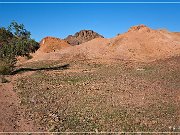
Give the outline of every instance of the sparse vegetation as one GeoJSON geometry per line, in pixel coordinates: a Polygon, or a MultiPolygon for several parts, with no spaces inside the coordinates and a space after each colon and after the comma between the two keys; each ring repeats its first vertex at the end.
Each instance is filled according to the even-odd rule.
{"type": "Polygon", "coordinates": [[[8,83],[9,81],[2,75],[0,75],[0,83],[8,83]]]}
{"type": "MultiPolygon", "coordinates": [[[[111,132],[126,131],[132,132],[147,131],[172,131],[170,132],[176,131],[168,128],[174,126],[178,127],[179,105],[175,94],[179,88],[178,86],[175,91],[173,85],[163,85],[170,80],[162,80],[161,76],[166,76],[167,70],[169,73],[168,76],[170,76],[171,71],[168,71],[170,67],[173,72],[178,66],[176,62],[174,63],[177,67],[171,66],[173,67],[166,66],[166,62],[160,64],[158,63],[154,64],[154,63],[147,64],[141,63],[129,63],[121,62],[113,64],[114,65],[108,64],[89,63],[85,62],[77,62],[71,63],[71,69],[53,72],[51,71],[47,72],[41,71],[36,72],[30,76],[20,79],[17,83],[16,91],[21,98],[21,103],[26,109],[26,117],[34,119],[36,123],[39,123],[49,131],[59,131],[63,132],[68,131],[103,132],[107,131],[111,132]],[[143,71],[137,71],[135,67],[140,67],[146,69],[143,71]],[[161,77],[159,78],[152,80],[155,76],[161,77]]],[[[178,76],[171,80],[178,84],[176,81],[178,76]]],[[[175,72],[179,75],[179,70],[175,72]]]]}
{"type": "MultiPolygon", "coordinates": [[[[164,42],[163,40],[171,35],[163,36],[163,34],[150,29],[143,25],[133,27],[125,34],[112,39],[107,40],[102,38],[94,40],[84,44],[61,51],[63,45],[70,47],[71,45],[59,44],[59,51],[55,52],[56,43],[63,43],[64,41],[60,39],[49,37],[44,38],[41,42],[44,46],[49,45],[53,52],[47,53],[48,51],[39,50],[32,60],[24,62],[17,63],[18,68],[14,69],[16,62],[16,58],[23,61],[20,56],[24,56],[28,59],[32,58],[29,54],[38,49],[38,43],[30,38],[30,32],[25,29],[23,24],[13,22],[7,29],[1,27],[0,32],[0,61],[0,82],[1,96],[0,101],[1,105],[0,112],[4,115],[0,116],[5,124],[5,126],[0,129],[5,131],[6,125],[10,126],[9,130],[22,131],[28,131],[30,128],[36,131],[63,132],[161,132],[180,132],[180,92],[179,94],[180,86],[180,57],[176,55],[177,51],[166,51],[160,46],[171,49],[171,47],[177,45],[173,38],[169,38],[164,42]],[[152,63],[151,60],[159,59],[165,56],[169,57],[172,53],[175,56],[168,59],[157,60],[152,63]],[[106,43],[110,45],[104,51],[103,47],[106,43]],[[99,55],[96,59],[96,54],[99,55]],[[101,59],[101,53],[103,58],[101,59]]],[[[86,37],[89,31],[83,31],[79,34],[86,37]]]]}

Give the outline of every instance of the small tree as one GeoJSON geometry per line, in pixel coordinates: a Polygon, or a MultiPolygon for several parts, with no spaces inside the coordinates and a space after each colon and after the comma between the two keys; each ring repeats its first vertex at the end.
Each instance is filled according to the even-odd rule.
{"type": "MultiPolygon", "coordinates": [[[[38,43],[34,40],[30,38],[30,32],[25,29],[23,24],[19,24],[16,22],[12,22],[8,28],[9,29],[1,28],[0,29],[0,62],[3,63],[7,63],[2,65],[10,66],[9,67],[8,69],[11,70],[12,71],[16,62],[16,56],[28,56],[29,58],[29,53],[35,52],[39,47],[39,43],[38,43]],[[2,61],[4,62],[1,62],[2,61]]],[[[7,69],[6,67],[1,69],[7,69]]],[[[10,73],[9,70],[8,73],[10,73]]]]}
{"type": "Polygon", "coordinates": [[[17,22],[13,21],[8,28],[8,31],[12,33],[13,33],[14,36],[18,38],[25,39],[30,39],[30,37],[31,33],[25,29],[23,24],[18,24],[17,22]]]}

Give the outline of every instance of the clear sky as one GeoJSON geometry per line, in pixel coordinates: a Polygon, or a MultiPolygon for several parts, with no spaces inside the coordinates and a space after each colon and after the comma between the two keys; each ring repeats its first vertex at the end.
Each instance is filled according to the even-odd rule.
{"type": "MultiPolygon", "coordinates": [[[[9,26],[10,22],[14,20],[25,25],[26,29],[30,31],[32,35],[31,37],[38,41],[47,36],[53,36],[61,38],[65,38],[67,35],[72,34],[80,30],[87,29],[93,30],[101,34],[106,38],[110,38],[120,33],[126,32],[131,26],[140,24],[144,24],[154,29],[165,28],[171,31],[180,31],[180,4],[0,4],[0,26],[9,26]]],[[[10,0],[13,1],[26,1],[24,0],[10,0]]],[[[159,0],[159,2],[164,1],[171,1],[169,0],[159,0]]],[[[83,1],[81,0],[68,0],[71,1],[83,1]]],[[[93,0],[96,1],[108,1],[106,0],[93,0]]],[[[6,0],[0,0],[1,3],[6,0]]],[[[134,0],[128,0],[131,1],[136,1],[134,0]]],[[[139,1],[144,1],[142,0],[136,0],[139,1]]],[[[154,0],[148,0],[151,1],[156,1],[154,0]]],[[[49,0],[42,0],[47,1],[49,0]]],[[[28,1],[34,1],[30,0],[28,1]]],[[[59,1],[55,0],[53,1],[59,1]]],[[[112,1],[118,1],[114,0],[112,1]]],[[[173,1],[179,1],[175,0],[173,1]]]]}

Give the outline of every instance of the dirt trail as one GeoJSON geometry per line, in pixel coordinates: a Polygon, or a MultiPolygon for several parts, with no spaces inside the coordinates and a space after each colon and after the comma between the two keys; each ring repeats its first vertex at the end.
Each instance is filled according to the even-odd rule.
{"type": "Polygon", "coordinates": [[[15,75],[10,77],[6,77],[12,82],[6,83],[0,83],[0,132],[22,132],[33,131],[37,131],[37,127],[35,126],[31,120],[27,120],[24,116],[23,109],[20,105],[20,100],[18,96],[14,90],[13,89],[13,85],[16,79],[21,78],[21,77],[31,75],[32,73],[33,72],[28,72],[19,75],[15,75]]]}

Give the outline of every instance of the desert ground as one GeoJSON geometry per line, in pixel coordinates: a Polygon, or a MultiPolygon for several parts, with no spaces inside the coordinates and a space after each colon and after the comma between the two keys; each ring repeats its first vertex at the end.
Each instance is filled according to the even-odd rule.
{"type": "MultiPolygon", "coordinates": [[[[126,33],[117,35],[116,37],[109,39],[98,37],[91,40],[80,42],[78,37],[72,45],[64,40],[47,37],[40,42],[41,47],[32,55],[32,59],[28,60],[20,57],[15,70],[11,75],[4,76],[9,81],[5,83],[0,83],[0,132],[95,132],[93,133],[105,132],[180,132],[180,38],[179,33],[175,33],[163,30],[154,30],[143,25],[131,27],[126,33]],[[74,45],[77,41],[79,45],[74,45]]],[[[69,39],[72,43],[74,36],[69,39]]]]}

